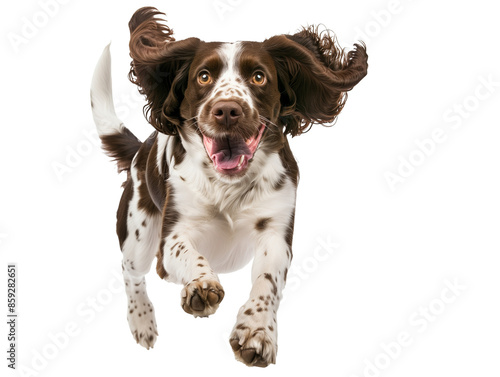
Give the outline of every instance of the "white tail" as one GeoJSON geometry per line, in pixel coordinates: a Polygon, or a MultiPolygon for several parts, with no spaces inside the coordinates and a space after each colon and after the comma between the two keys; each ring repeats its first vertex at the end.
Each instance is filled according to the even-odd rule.
{"type": "Polygon", "coordinates": [[[122,133],[124,126],[117,116],[115,112],[112,93],[111,66],[110,43],[104,49],[102,54],[95,68],[92,80],[90,93],[93,116],[99,136],[109,135],[122,133]]]}

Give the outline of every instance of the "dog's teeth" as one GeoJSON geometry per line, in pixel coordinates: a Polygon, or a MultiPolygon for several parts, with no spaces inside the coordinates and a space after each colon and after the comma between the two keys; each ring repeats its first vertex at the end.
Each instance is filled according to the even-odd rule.
{"type": "Polygon", "coordinates": [[[241,167],[242,163],[243,165],[244,160],[244,156],[242,155],[240,158],[240,160],[238,166],[239,167],[241,167]]]}

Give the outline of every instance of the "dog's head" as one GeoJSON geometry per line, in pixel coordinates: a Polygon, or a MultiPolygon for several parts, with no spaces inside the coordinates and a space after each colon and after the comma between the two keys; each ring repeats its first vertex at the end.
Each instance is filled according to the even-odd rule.
{"type": "Polygon", "coordinates": [[[357,43],[355,49],[346,54],[338,47],[333,36],[327,32],[319,33],[317,28],[309,27],[294,35],[275,36],[263,42],[207,43],[194,38],[177,41],[172,37],[172,31],[161,19],[162,13],[150,7],[137,10],[129,24],[131,32],[130,51],[132,59],[130,74],[131,81],[138,85],[147,100],[146,111],[149,122],[159,131],[166,134],[180,134],[183,139],[203,146],[216,172],[222,177],[234,180],[245,175],[256,153],[268,153],[277,152],[284,146],[286,134],[296,136],[306,131],[313,123],[324,124],[334,121],[344,105],[347,94],[367,73],[367,56],[365,46],[357,43]]]}

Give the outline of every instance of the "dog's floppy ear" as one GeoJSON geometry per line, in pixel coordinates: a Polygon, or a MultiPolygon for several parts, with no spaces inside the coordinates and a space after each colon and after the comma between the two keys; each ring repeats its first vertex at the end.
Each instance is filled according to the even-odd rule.
{"type": "Polygon", "coordinates": [[[152,7],[145,7],[136,11],[129,22],[130,36],[130,55],[132,59],[129,75],[130,81],[139,86],[140,93],[146,95],[147,103],[144,108],[145,115],[150,123],[160,132],[171,135],[179,133],[177,128],[180,124],[180,113],[179,109],[187,83],[187,77],[189,66],[200,43],[200,39],[194,38],[177,41],[172,37],[173,31],[166,25],[161,17],[163,13],[152,7]]]}
{"type": "Polygon", "coordinates": [[[317,27],[309,27],[293,35],[284,35],[276,36],[264,41],[264,47],[274,59],[278,74],[279,87],[281,94],[282,109],[280,116],[285,127],[284,134],[298,135],[308,130],[313,123],[325,124],[334,121],[342,109],[347,98],[347,91],[351,90],[367,73],[367,57],[365,44],[355,44],[355,49],[346,54],[338,47],[334,36],[327,31],[319,33],[317,27]]]}

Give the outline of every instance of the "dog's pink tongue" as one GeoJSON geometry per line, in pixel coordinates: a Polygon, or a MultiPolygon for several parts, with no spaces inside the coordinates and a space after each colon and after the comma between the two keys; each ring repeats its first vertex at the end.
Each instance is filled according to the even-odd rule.
{"type": "Polygon", "coordinates": [[[235,169],[240,164],[242,155],[235,155],[227,154],[226,150],[215,154],[212,157],[214,163],[217,168],[225,170],[235,169]]]}
{"type": "Polygon", "coordinates": [[[247,160],[251,158],[252,154],[245,142],[243,138],[228,138],[220,140],[216,139],[212,139],[204,137],[204,140],[207,151],[217,169],[224,170],[236,169],[242,162],[242,158],[247,160]]]}

